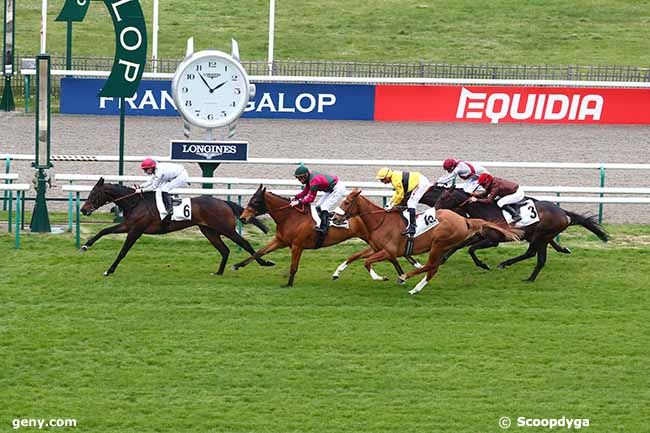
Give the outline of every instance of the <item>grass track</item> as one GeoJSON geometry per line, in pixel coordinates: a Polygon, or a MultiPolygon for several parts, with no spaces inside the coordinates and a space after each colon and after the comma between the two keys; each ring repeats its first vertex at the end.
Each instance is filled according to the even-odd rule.
{"type": "MultiPolygon", "coordinates": [[[[76,432],[471,432],[497,432],[499,417],[590,418],[589,432],[647,432],[647,421],[642,415],[650,400],[648,277],[650,270],[650,247],[617,240],[648,237],[650,228],[613,226],[613,244],[604,246],[580,229],[571,230],[562,241],[575,251],[570,257],[549,253],[548,264],[535,285],[520,282],[533,269],[530,261],[503,271],[484,272],[472,267],[465,254],[456,255],[420,295],[409,298],[404,287],[371,281],[360,265],[351,266],[337,283],[328,279],[336,265],[361,245],[352,244],[304,254],[296,288],[283,289],[290,258],[286,250],[270,255],[278,266],[264,269],[255,265],[217,277],[208,274],[217,267],[217,255],[207,241],[193,235],[141,239],[110,279],[101,275],[116,255],[124,237],[114,236],[100,241],[84,255],[77,254],[71,236],[24,236],[22,251],[14,251],[12,237],[0,235],[0,352],[3,367],[0,371],[0,430],[8,432],[13,418],[77,418],[76,432]]],[[[512,244],[483,254],[491,265],[524,249],[512,244]]],[[[394,277],[390,265],[380,265],[378,272],[394,277]]],[[[234,249],[230,263],[244,257],[234,249]]],[[[262,236],[253,235],[255,246],[261,246],[262,236]]]]}

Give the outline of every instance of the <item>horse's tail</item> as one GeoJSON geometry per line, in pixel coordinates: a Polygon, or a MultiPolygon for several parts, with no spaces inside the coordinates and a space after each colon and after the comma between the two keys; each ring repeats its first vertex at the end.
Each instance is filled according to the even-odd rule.
{"type": "Polygon", "coordinates": [[[225,200],[226,204],[230,207],[237,218],[244,224],[252,224],[260,229],[263,233],[267,234],[269,230],[257,217],[252,217],[248,222],[246,222],[239,218],[244,210],[244,208],[238,204],[231,201],[225,200]]]}
{"type": "Polygon", "coordinates": [[[601,240],[604,242],[608,242],[609,236],[605,229],[597,222],[597,215],[583,215],[568,211],[563,209],[566,214],[570,219],[569,226],[573,225],[577,225],[581,226],[585,228],[597,236],[601,240]]]}
{"type": "Polygon", "coordinates": [[[516,241],[520,240],[523,234],[523,230],[511,227],[505,224],[496,223],[476,218],[468,218],[466,221],[467,226],[472,235],[477,233],[484,235],[486,230],[490,229],[500,232],[508,241],[516,241]]]}

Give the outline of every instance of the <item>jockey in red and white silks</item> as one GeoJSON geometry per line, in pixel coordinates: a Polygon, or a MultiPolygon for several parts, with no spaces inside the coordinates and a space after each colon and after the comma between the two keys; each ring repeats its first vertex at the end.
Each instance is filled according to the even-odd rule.
{"type": "Polygon", "coordinates": [[[478,179],[481,174],[488,173],[487,169],[478,163],[474,163],[453,159],[446,159],[443,164],[443,169],[450,173],[441,177],[437,181],[438,184],[448,184],[455,181],[459,178],[465,181],[462,187],[464,191],[471,194],[479,189],[478,179]]]}

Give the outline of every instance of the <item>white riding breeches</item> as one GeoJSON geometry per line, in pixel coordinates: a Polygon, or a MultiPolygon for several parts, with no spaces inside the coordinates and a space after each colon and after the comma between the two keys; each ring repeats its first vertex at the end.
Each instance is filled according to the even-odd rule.
{"type": "Polygon", "coordinates": [[[186,187],[188,183],[189,177],[185,170],[183,173],[170,181],[160,186],[159,189],[163,192],[169,192],[174,189],[179,188],[186,187]]]}
{"type": "Polygon", "coordinates": [[[407,202],[407,207],[412,209],[416,209],[419,202],[422,197],[431,186],[432,185],[428,179],[424,176],[420,174],[420,179],[419,183],[411,193],[407,202]]]}
{"type": "Polygon", "coordinates": [[[478,184],[478,178],[471,178],[466,181],[462,186],[463,191],[464,191],[469,194],[475,193],[479,193],[479,194],[485,191],[483,187],[478,184]]]}
{"type": "Polygon", "coordinates": [[[330,192],[323,194],[317,204],[321,210],[331,211],[335,207],[336,207],[341,200],[347,195],[347,191],[344,184],[339,181],[334,187],[332,192],[330,192]]]}
{"type": "Polygon", "coordinates": [[[522,188],[518,188],[516,192],[510,195],[505,196],[499,199],[496,203],[501,209],[505,205],[515,204],[523,200],[525,196],[525,194],[522,188]]]}

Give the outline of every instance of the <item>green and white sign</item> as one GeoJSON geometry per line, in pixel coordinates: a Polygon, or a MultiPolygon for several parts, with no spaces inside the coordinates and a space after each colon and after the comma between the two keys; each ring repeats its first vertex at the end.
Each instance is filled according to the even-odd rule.
{"type": "Polygon", "coordinates": [[[103,0],[112,17],[115,30],[116,42],[116,52],[111,73],[99,96],[104,97],[132,97],[135,93],[143,74],[147,58],[147,34],[144,16],[139,0],[103,0]]]}
{"type": "Polygon", "coordinates": [[[66,0],[63,8],[56,19],[56,21],[66,21],[79,22],[83,21],[87,12],[91,0],[66,0]]]}
{"type": "MultiPolygon", "coordinates": [[[[104,86],[98,95],[102,97],[132,97],[136,92],[144,71],[147,59],[147,36],[146,25],[141,5],[139,0],[102,0],[111,15],[115,32],[116,44],[115,56],[111,72],[104,86]]],[[[56,21],[82,21],[85,17],[91,0],[67,0],[56,21]]]]}

